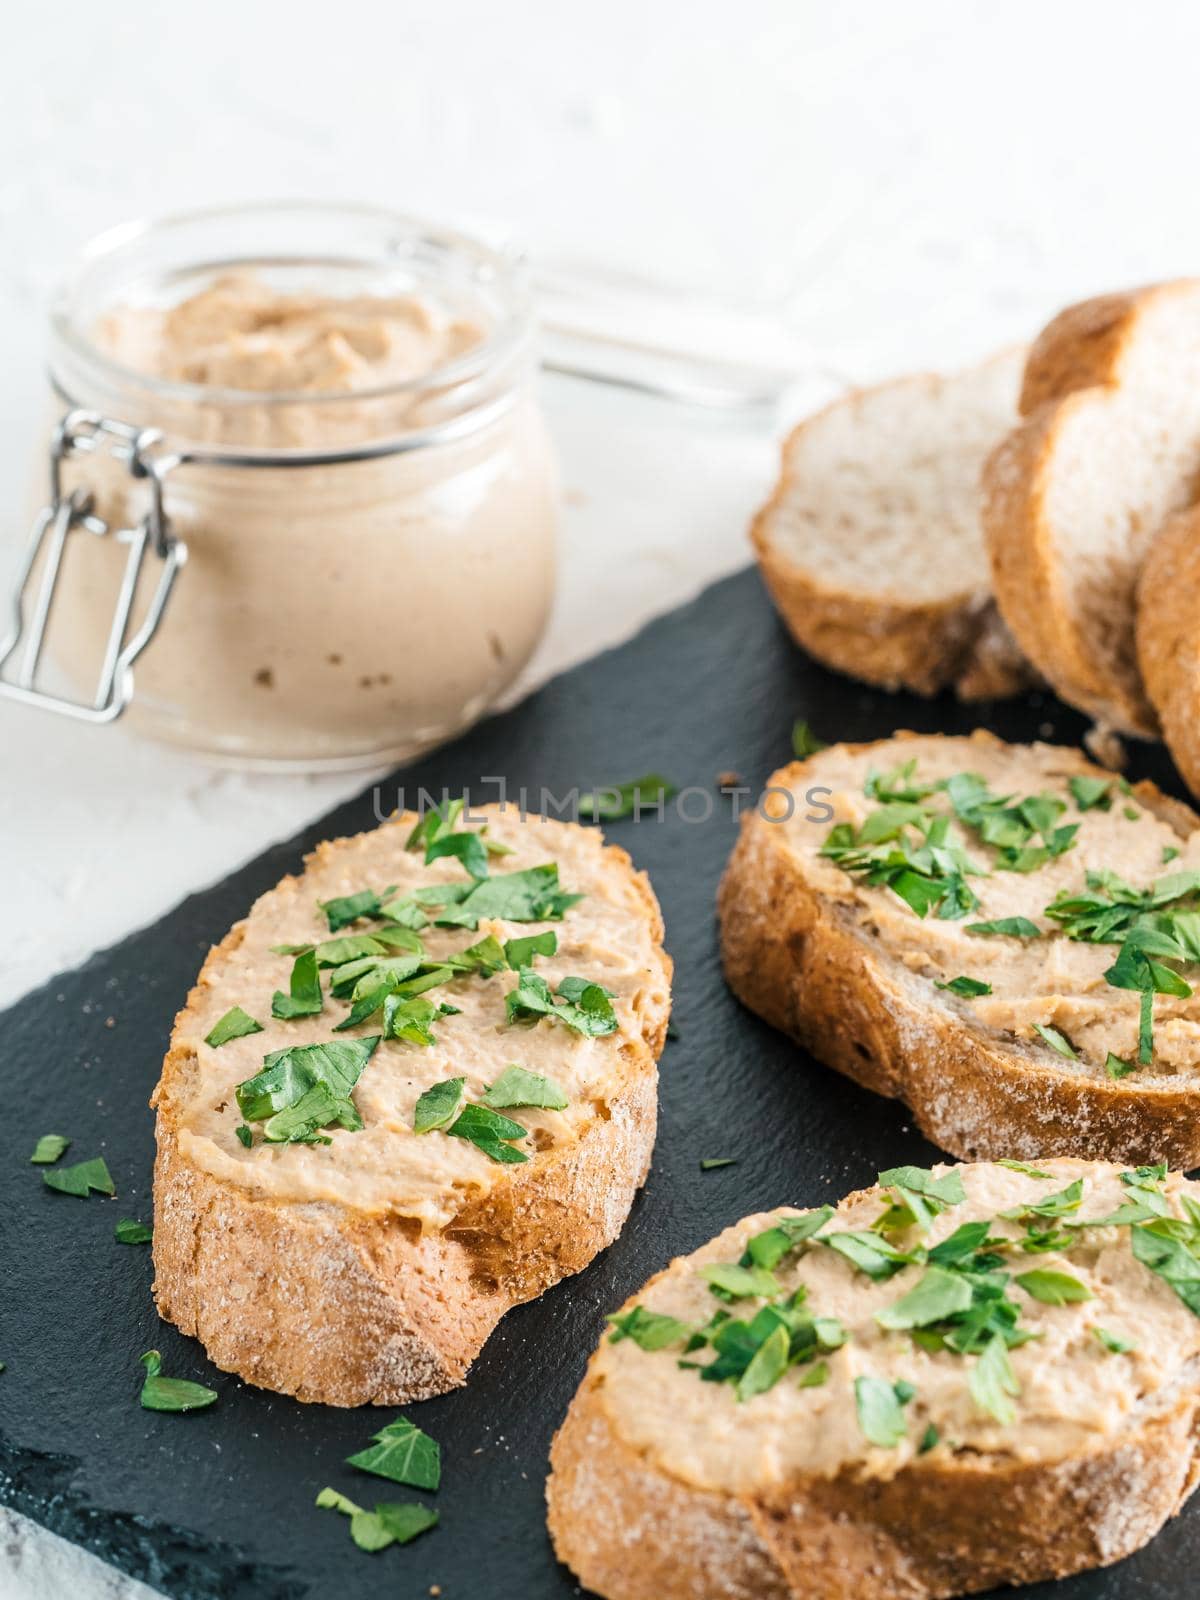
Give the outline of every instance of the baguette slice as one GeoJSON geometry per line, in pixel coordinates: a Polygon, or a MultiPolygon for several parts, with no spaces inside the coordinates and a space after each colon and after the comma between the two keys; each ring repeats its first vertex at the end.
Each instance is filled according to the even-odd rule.
{"type": "Polygon", "coordinates": [[[1033,679],[994,606],[979,517],[978,480],[984,458],[1014,421],[1022,353],[1014,350],[956,376],[919,375],[851,394],[798,425],[783,445],[781,481],[752,526],[751,536],[766,584],[788,628],[799,644],[824,663],[870,683],[930,695],[952,686],[965,701],[1013,694],[1033,679]]]}
{"type": "MultiPolygon", "coordinates": [[[[1124,795],[1112,777],[1067,748],[1007,745],[981,732],[965,739],[903,735],[877,744],[833,747],[773,775],[770,817],[748,812],[718,893],[722,950],[727,980],[742,1002],[823,1062],[877,1093],[905,1100],[926,1136],[958,1157],[1069,1155],[1194,1167],[1200,1164],[1200,998],[1153,997],[1153,1060],[1141,1066],[1141,994],[1106,981],[1121,945],[1073,940],[1044,911],[1058,895],[1088,894],[1087,874],[1109,872],[1141,890],[1169,874],[1200,870],[1200,817],[1145,783],[1124,795]],[[1034,871],[1001,870],[999,856],[972,828],[953,825],[970,863],[990,875],[967,875],[962,882],[979,903],[955,917],[949,902],[931,905],[923,918],[891,886],[874,886],[821,853],[835,823],[857,828],[882,806],[863,792],[872,772],[889,773],[911,761],[911,770],[892,779],[890,793],[975,772],[995,796],[1054,796],[1065,806],[1055,825],[1079,828],[1072,846],[1034,871]],[[1026,917],[1041,937],[972,934],[972,923],[1026,917]],[[1081,811],[1069,785],[1072,777],[1107,786],[1091,809],[1081,811]],[[963,977],[987,985],[990,992],[974,996],[939,987],[963,977]]],[[[940,790],[921,804],[948,814],[950,798],[940,790]]],[[[903,837],[914,848],[922,841],[910,826],[903,837]]],[[[1192,894],[1171,909],[1196,907],[1192,894]]]]}
{"type": "Polygon", "coordinates": [[[1169,518],[1148,552],[1139,583],[1137,626],[1138,659],[1147,693],[1158,714],[1163,736],[1182,775],[1194,795],[1200,795],[1200,507],[1194,507],[1169,518]]]}
{"type": "MultiPolygon", "coordinates": [[[[913,1227],[888,1232],[886,1241],[906,1255],[936,1246],[965,1224],[985,1224],[993,1263],[1024,1341],[1005,1354],[1003,1335],[992,1332],[965,1349],[925,1348],[911,1330],[878,1322],[926,1276],[920,1260],[876,1281],[836,1247],[808,1240],[777,1256],[770,1299],[786,1305],[802,1290],[801,1307],[791,1312],[791,1367],[760,1369],[740,1399],[734,1377],[708,1383],[682,1364],[684,1335],[661,1325],[601,1343],[552,1447],[548,1524],[558,1553],[588,1589],[614,1600],[932,1600],[1107,1566],[1146,1544],[1195,1488],[1200,1427],[1200,1318],[1135,1251],[1162,1240],[1130,1223],[1061,1230],[1068,1242],[1030,1255],[1020,1250],[1031,1220],[1002,1214],[1064,1193],[1072,1224],[1110,1216],[1140,1191],[1187,1229],[1182,1197],[1200,1201],[1200,1187],[1174,1175],[1132,1192],[1115,1166],[1054,1159],[1030,1174],[988,1164],[880,1175],[962,1183],[924,1233],[913,1227]]],[[[788,1209],[747,1218],[655,1277],[628,1304],[699,1329],[720,1311],[743,1324],[742,1340],[724,1334],[735,1374],[775,1321],[760,1294],[722,1302],[709,1289],[703,1269],[741,1261],[751,1239],[805,1215],[788,1209]]],[[[814,1236],[866,1234],[905,1189],[866,1189],[843,1200],[814,1236]]],[[[962,1336],[963,1315],[944,1308],[976,1302],[959,1269],[942,1265],[933,1275],[943,1293],[941,1320],[927,1299],[916,1330],[962,1336]]],[[[685,1359],[707,1366],[715,1352],[704,1344],[685,1359]]]]}
{"type": "MultiPolygon", "coordinates": [[[[396,1404],[440,1393],[460,1383],[501,1314],[582,1267],[617,1236],[649,1165],[655,1132],[657,1068],[668,1018],[671,962],[661,948],[662,922],[650,884],[595,830],[488,806],[486,840],[512,853],[493,859],[491,881],[554,862],[561,890],[582,896],[556,919],[520,920],[515,904],[466,926],[423,926],[424,955],[440,961],[491,936],[500,943],[552,930],[558,951],[525,957],[540,981],[581,977],[610,991],[617,1029],[601,1037],[578,1032],[554,1017],[508,1022],[505,996],[519,981],[514,970],[464,974],[429,990],[424,999],[457,1008],[432,1020],[433,1044],[382,1038],[352,1090],[361,1130],[322,1126],[331,1143],[268,1143],[256,1124],[250,1149],[240,1143],[236,1086],[261,1071],[266,1054],[294,1046],[378,1036],[382,1014],[337,1033],[350,1002],[330,994],[335,968],[324,971],[322,1013],[284,1021],[272,1019],[272,991],[287,991],[294,957],[274,950],[379,931],[383,920],[366,915],[332,935],[317,904],[372,888],[391,901],[433,884],[461,892],[470,882],[460,861],[405,848],[415,816],[405,815],[373,832],[320,845],[303,871],[271,890],[210,954],[176,1026],[156,1093],[158,1152],[154,1184],[156,1297],[160,1314],[203,1343],[214,1363],[264,1387],[331,1405],[396,1404]],[[413,1131],[416,1100],[432,1085],[463,1076],[467,1101],[476,1103],[512,1062],[553,1081],[567,1099],[566,1109],[536,1109],[502,1099],[503,1115],[526,1127],[525,1162],[496,1160],[461,1135],[413,1131]],[[205,1041],[217,1020],[236,1005],[264,1025],[262,1031],[213,1047],[205,1041]]],[[[428,906],[430,918],[464,909],[428,906]]],[[[526,912],[560,910],[537,901],[526,912]]]]}
{"type": "Polygon", "coordinates": [[[1063,698],[1118,732],[1154,737],[1158,721],[1141,679],[1135,645],[1135,598],[1138,573],[1151,541],[1168,515],[1193,501],[1200,455],[1200,281],[1188,280],[1093,299],[1068,309],[1050,323],[1030,351],[1021,399],[1023,422],[999,445],[984,471],[984,519],[998,605],[1022,648],[1063,698]]]}

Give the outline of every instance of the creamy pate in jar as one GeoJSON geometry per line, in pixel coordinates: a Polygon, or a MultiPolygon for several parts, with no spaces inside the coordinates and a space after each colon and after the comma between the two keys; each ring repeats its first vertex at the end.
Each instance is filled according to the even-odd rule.
{"type": "MultiPolygon", "coordinates": [[[[55,320],[51,373],[60,402],[154,433],[144,451],[160,481],[168,533],[187,547],[162,623],[138,664],[128,718],[149,734],[239,765],[314,768],[376,764],[404,758],[459,731],[495,701],[528,660],[543,630],[554,590],[557,480],[534,389],[529,313],[518,267],[487,248],[376,212],[272,207],[182,219],[100,247],[61,301],[55,320]]],[[[49,641],[55,660],[84,694],[104,656],[123,564],[120,538],[71,533],[49,641]]],[[[111,530],[135,525],[146,512],[147,480],[104,443],[63,460],[63,489],[86,492],[111,530]]],[[[154,589],[156,559],[145,559],[131,627],[154,589]]]]}

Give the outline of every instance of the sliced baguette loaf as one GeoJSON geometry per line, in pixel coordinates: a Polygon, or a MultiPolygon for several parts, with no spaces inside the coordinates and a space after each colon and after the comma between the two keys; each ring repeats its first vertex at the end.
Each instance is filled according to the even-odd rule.
{"type": "Polygon", "coordinates": [[[1166,1160],[1186,1170],[1200,1164],[1200,995],[1192,996],[1200,861],[1200,818],[1147,783],[1130,790],[1068,748],[1008,745],[980,732],[968,739],[906,736],[869,745],[833,747],[772,777],[771,818],[748,812],[718,893],[726,978],[743,1002],[822,1061],[878,1093],[905,1100],[926,1136],[958,1157],[1072,1155],[1140,1162],[1166,1160]],[[1115,987],[1106,974],[1119,962],[1139,985],[1153,970],[1131,947],[1153,923],[1159,990],[1146,1001],[1138,987],[1115,987]]]}
{"type": "Polygon", "coordinates": [[[1138,660],[1146,691],[1157,712],[1165,742],[1192,793],[1200,796],[1200,507],[1193,507],[1168,519],[1147,553],[1139,582],[1137,624],[1138,660]]]}
{"type": "Polygon", "coordinates": [[[1135,645],[1135,598],[1138,574],[1149,545],[1167,516],[1194,500],[1200,468],[1200,281],[1179,281],[1086,301],[1052,320],[1030,351],[1021,399],[1024,421],[1000,444],[986,465],[983,480],[984,517],[997,603],[1023,650],[1063,698],[1115,731],[1153,737],[1158,721],[1141,679],[1135,645]]]}
{"type": "Polygon", "coordinates": [[[1014,420],[1022,354],[1014,350],[961,374],[915,376],[852,394],[799,424],[783,445],[781,481],[753,524],[751,536],[766,584],[787,626],[799,644],[824,663],[870,683],[930,695],[950,686],[968,701],[1011,694],[1032,679],[992,601],[979,515],[978,480],[983,460],[1014,420]]]}
{"type": "Polygon", "coordinates": [[[481,835],[464,858],[405,846],[417,818],[409,814],[370,833],[320,845],[301,876],[283,879],[210,954],[176,1026],[153,1103],[157,1108],[154,1257],[159,1313],[204,1344],[214,1363],[266,1388],[333,1405],[409,1402],[457,1386],[502,1313],[585,1265],[617,1236],[649,1164],[656,1126],[657,1062],[668,1021],[670,961],[661,950],[662,918],[647,879],[594,830],[489,806],[485,833],[493,870],[475,887],[462,862],[481,873],[481,835]],[[305,1049],[332,1045],[371,1053],[350,1088],[331,1076],[339,1105],[306,1126],[294,1092],[327,1068],[305,1049]],[[452,1079],[464,1080],[438,1107],[430,1131],[415,1132],[421,1094],[452,1079]],[[214,1026],[237,1006],[263,1027],[214,1046],[214,1026]],[[276,1018],[313,1002],[301,963],[315,946],[321,1011],[276,1018]],[[513,1063],[534,1075],[501,1092],[493,1087],[513,1063]],[[346,1029],[342,1023],[377,996],[380,1007],[346,1029]],[[507,1001],[519,987],[529,1002],[512,1010],[507,1001]],[[537,950],[509,943],[542,934],[537,950]],[[285,1133],[329,1142],[279,1142],[285,1133]],[[263,1077],[275,1082],[275,1117],[263,1077]]]}
{"type": "Polygon", "coordinates": [[[1195,1488],[1200,1417],[1200,1320],[1194,1282],[1171,1285],[1172,1261],[1200,1265],[1199,1186],[1174,1175],[1122,1173],[1118,1167],[1055,1159],[1025,1172],[998,1165],[893,1169],[875,1186],[813,1213],[782,1210],[747,1218],[652,1279],[613,1321],[553,1443],[548,1523],[557,1552],[588,1590],[618,1600],[933,1600],[1105,1566],[1145,1545],[1195,1488]]]}

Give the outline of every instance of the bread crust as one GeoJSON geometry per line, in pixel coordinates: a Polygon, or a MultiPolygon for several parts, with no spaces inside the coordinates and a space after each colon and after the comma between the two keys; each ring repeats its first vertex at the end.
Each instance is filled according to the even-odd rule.
{"type": "Polygon", "coordinates": [[[802,648],[832,668],[892,691],[906,689],[928,698],[951,686],[963,701],[1009,697],[1037,680],[1021,655],[987,592],[956,596],[941,602],[893,600],[824,582],[816,573],[795,565],[774,543],[770,530],[779,507],[787,500],[800,476],[791,463],[793,442],[832,412],[869,394],[943,382],[936,374],[921,374],[901,380],[851,392],[800,422],[783,443],[780,479],[751,525],[750,539],[767,588],[791,635],[802,648]]]}
{"type": "MultiPolygon", "coordinates": [[[[308,1401],[340,1406],[404,1404],[456,1388],[503,1313],[581,1268],[616,1238],[650,1166],[657,1119],[657,1061],[665,1041],[669,1007],[646,1004],[640,1039],[622,1047],[624,1075],[604,1114],[587,1123],[577,1141],[542,1154],[524,1166],[505,1167],[486,1196],[469,1201],[444,1229],[422,1231],[415,1220],[320,1202],[291,1203],[263,1198],[197,1168],[180,1151],[173,1086],[198,1068],[193,1051],[173,1040],[193,1033],[204,974],[239,946],[245,924],[238,924],[210,954],[177,1024],[155,1096],[157,1152],[154,1179],[154,1292],[160,1315],[203,1343],[214,1364],[255,1384],[308,1401]]],[[[668,981],[673,964],[661,947],[664,924],[651,885],[622,849],[606,846],[606,863],[623,873],[641,901],[668,981]]]]}
{"type": "MultiPolygon", "coordinates": [[[[748,811],[717,894],[722,956],[727,981],[742,1002],[817,1058],[864,1087],[907,1104],[919,1128],[934,1143],[961,1159],[1037,1158],[1058,1155],[1138,1164],[1162,1161],[1187,1171],[1200,1165],[1200,1086],[1177,1086],[1175,1080],[1100,1080],[1054,1070],[1021,1042],[990,1032],[948,1002],[808,883],[780,828],[748,811]]],[[[1194,813],[1147,782],[1134,786],[1137,800],[1185,836],[1200,824],[1194,813]]],[[[804,790],[809,763],[795,763],[771,777],[769,785],[804,790]]],[[[1080,756],[1079,772],[1106,776],[1080,756]]],[[[977,731],[973,740],[1000,745],[991,735],[977,731]]]]}
{"type": "Polygon", "coordinates": [[[1066,309],[1050,323],[1030,348],[1019,407],[1025,420],[1000,443],[985,464],[982,480],[983,522],[998,607],[1020,646],[1065,700],[1092,715],[1102,726],[1139,737],[1157,737],[1160,731],[1155,709],[1140,683],[1134,652],[1114,673],[1098,655],[1093,640],[1068,600],[1070,577],[1057,557],[1055,532],[1047,504],[1050,472],[1067,424],[1077,411],[1090,407],[1121,382],[1126,357],[1137,336],[1139,320],[1152,303],[1180,294],[1195,294],[1196,282],[1180,280],[1096,298],[1066,309]]]}
{"type": "Polygon", "coordinates": [[[914,1461],[888,1480],[843,1471],[832,1478],[805,1477],[759,1493],[741,1496],[698,1488],[649,1461],[619,1435],[606,1405],[603,1384],[590,1368],[553,1443],[547,1492],[549,1529],[557,1553],[586,1586],[609,1600],[934,1600],[1111,1565],[1144,1545],[1181,1506],[1196,1485],[1200,1442],[1200,1392],[1184,1387],[1168,1406],[1091,1451],[1055,1461],[1028,1463],[975,1454],[914,1461]]]}
{"type": "Polygon", "coordinates": [[[1137,636],[1139,662],[1147,692],[1158,713],[1164,739],[1177,766],[1192,793],[1200,797],[1200,507],[1193,507],[1168,520],[1151,548],[1139,581],[1137,636]]]}

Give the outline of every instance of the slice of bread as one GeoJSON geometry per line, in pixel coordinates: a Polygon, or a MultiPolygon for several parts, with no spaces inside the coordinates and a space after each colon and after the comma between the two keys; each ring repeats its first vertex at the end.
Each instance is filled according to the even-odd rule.
{"type": "Polygon", "coordinates": [[[959,1157],[1070,1155],[1194,1167],[1200,1164],[1200,994],[1189,995],[1198,967],[1155,944],[1160,990],[1146,1004],[1140,989],[1114,986],[1107,975],[1120,959],[1138,984],[1153,971],[1125,942],[1150,924],[1200,906],[1200,817],[1145,783],[1131,789],[1072,750],[1041,745],[1011,746],[980,732],[967,739],[907,736],[868,745],[834,747],[774,774],[763,808],[747,814],[718,893],[726,978],[741,1001],[823,1061],[876,1093],[903,1099],[928,1138],[959,1157]],[[1030,828],[1016,805],[1041,796],[1030,828]],[[922,827],[945,827],[950,831],[928,848],[922,827]],[[983,780],[974,811],[969,773],[983,780]]]}
{"type": "Polygon", "coordinates": [[[1108,1566],[1146,1544],[1195,1488],[1200,1431],[1200,1326],[1194,1280],[1172,1287],[1171,1259],[1200,1265],[1200,1186],[1175,1175],[1124,1173],[1113,1165],[1053,1160],[1030,1171],[988,1164],[884,1172],[880,1184],[813,1213],[783,1209],[747,1218],[658,1275],[613,1319],[552,1446],[548,1525],[558,1554],[587,1589],[615,1600],[931,1600],[1108,1566]]]}
{"type": "Polygon", "coordinates": [[[1022,648],[1063,698],[1119,732],[1152,737],[1158,733],[1157,718],[1141,681],[1135,645],[1135,594],[1139,570],[1150,543],[1168,515],[1195,499],[1200,458],[1200,281],[1179,281],[1084,302],[1055,317],[1030,350],[1021,399],[1024,421],[996,449],[984,471],[984,520],[998,605],[1022,648]]]}
{"type": "MultiPolygon", "coordinates": [[[[649,1165],[656,1124],[657,1067],[668,1019],[671,962],[661,949],[662,921],[649,882],[594,829],[519,814],[515,807],[485,807],[486,826],[458,856],[405,847],[417,818],[409,814],[366,834],[320,845],[299,877],[285,878],[210,954],[175,1028],[156,1094],[158,1151],[154,1187],[155,1292],[160,1314],[203,1343],[213,1362],[255,1384],[328,1405],[401,1404],[457,1386],[502,1313],[584,1266],[618,1234],[649,1165]],[[274,1123],[264,1089],[246,1091],[275,1053],[331,1043],[371,1053],[356,1082],[308,1129],[297,1111],[274,1123]],[[293,966],[313,946],[321,966],[321,1012],[278,1019],[272,1009],[304,1012],[312,984],[290,982],[293,966]],[[419,1096],[452,1078],[465,1080],[443,1103],[430,1131],[415,1132],[419,1096]],[[239,1006],[263,1028],[214,1046],[214,1024],[239,1006]],[[345,1030],[353,990],[368,1005],[378,981],[381,1009],[345,1030]],[[471,900],[464,860],[479,872],[483,838],[492,857],[491,874],[471,900]],[[514,1064],[538,1076],[501,1092],[484,1093],[514,1064]],[[356,921],[341,898],[376,893],[356,921]],[[325,1142],[270,1142],[289,1130],[325,1142]],[[543,934],[539,950],[508,944],[543,934]],[[509,1003],[519,986],[529,1004],[509,1003]]],[[[303,1073],[315,1058],[292,1055],[273,1070],[303,1073]]]]}
{"type": "Polygon", "coordinates": [[[1200,505],[1170,517],[1151,546],[1144,563],[1139,584],[1137,619],[1138,660],[1146,691],[1157,712],[1163,735],[1179,770],[1193,793],[1200,796],[1200,505]]]}
{"type": "Polygon", "coordinates": [[[968,701],[1012,694],[1032,679],[993,603],[979,515],[978,480],[984,458],[1014,421],[1022,353],[1014,350],[955,376],[919,375],[850,394],[797,426],[783,445],[781,481],[752,526],[751,536],[766,584],[788,628],[799,644],[822,662],[869,683],[931,695],[951,686],[968,701]]]}

